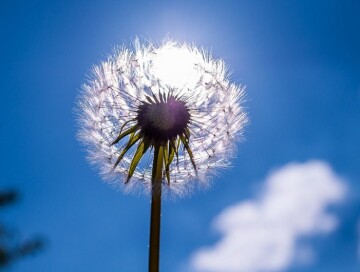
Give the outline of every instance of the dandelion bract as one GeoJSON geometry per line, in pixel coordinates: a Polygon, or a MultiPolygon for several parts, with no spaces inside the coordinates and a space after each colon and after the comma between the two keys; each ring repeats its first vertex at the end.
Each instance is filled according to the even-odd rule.
{"type": "Polygon", "coordinates": [[[223,61],[215,59],[208,53],[188,44],[169,41],[156,45],[150,43],[142,44],[137,40],[131,48],[122,47],[106,60],[94,67],[90,79],[83,87],[79,102],[80,139],[87,146],[89,158],[100,170],[105,179],[122,185],[126,189],[139,189],[146,192],[150,192],[154,147],[160,145],[163,156],[162,178],[163,188],[176,194],[182,194],[191,190],[197,184],[206,184],[217,169],[228,166],[236,148],[236,142],[242,134],[242,129],[247,119],[241,103],[244,94],[243,88],[229,81],[227,69],[223,61]]]}

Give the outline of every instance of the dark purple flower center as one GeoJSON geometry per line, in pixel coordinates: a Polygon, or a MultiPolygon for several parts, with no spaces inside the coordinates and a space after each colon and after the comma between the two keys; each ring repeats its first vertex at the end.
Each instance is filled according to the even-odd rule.
{"type": "Polygon", "coordinates": [[[189,111],[184,102],[179,100],[172,96],[169,96],[166,100],[151,102],[144,102],[139,106],[137,118],[138,124],[144,137],[150,140],[154,143],[165,144],[168,140],[174,139],[178,136],[183,134],[190,120],[190,116],[189,111]]]}

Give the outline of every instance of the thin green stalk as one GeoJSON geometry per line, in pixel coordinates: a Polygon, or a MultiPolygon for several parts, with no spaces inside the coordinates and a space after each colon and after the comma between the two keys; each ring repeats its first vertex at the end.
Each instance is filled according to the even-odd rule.
{"type": "Polygon", "coordinates": [[[151,211],[150,234],[149,260],[149,272],[159,272],[159,263],[160,241],[161,203],[161,193],[163,165],[163,146],[157,145],[155,148],[153,164],[152,173],[152,190],[151,211]]]}

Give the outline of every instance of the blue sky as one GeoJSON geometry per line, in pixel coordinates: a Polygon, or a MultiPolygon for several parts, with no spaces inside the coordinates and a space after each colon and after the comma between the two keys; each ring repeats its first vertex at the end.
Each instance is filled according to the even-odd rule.
{"type": "Polygon", "coordinates": [[[205,246],[212,247],[223,237],[211,227],[216,217],[229,207],[255,199],[260,193],[265,195],[268,176],[292,162],[303,163],[316,159],[328,165],[337,182],[348,188],[346,194],[330,209],[338,224],[330,231],[318,234],[312,232],[300,237],[297,243],[305,243],[314,253],[308,262],[292,261],[277,271],[356,271],[360,268],[358,248],[358,222],[360,218],[360,143],[360,1],[106,1],[14,1],[0,2],[0,69],[2,98],[0,102],[1,156],[0,188],[18,188],[22,194],[21,202],[15,207],[2,212],[2,220],[19,229],[25,237],[38,233],[48,237],[48,246],[41,255],[18,262],[10,271],[130,271],[146,271],[149,221],[149,199],[143,196],[125,195],[102,182],[97,172],[90,167],[85,158],[85,153],[75,137],[77,129],[73,109],[80,89],[93,65],[106,58],[116,45],[130,43],[136,37],[158,41],[168,36],[178,41],[194,43],[210,50],[214,56],[223,58],[231,69],[233,81],[246,86],[247,94],[246,106],[251,122],[245,130],[246,141],[239,145],[238,157],[233,162],[234,168],[221,173],[209,190],[175,201],[165,200],[163,208],[161,258],[162,271],[187,271],[194,253],[205,246]]]}

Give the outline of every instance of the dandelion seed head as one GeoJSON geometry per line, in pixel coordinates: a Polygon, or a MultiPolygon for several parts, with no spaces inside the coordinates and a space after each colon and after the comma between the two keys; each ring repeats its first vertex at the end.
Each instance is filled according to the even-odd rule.
{"type": "Polygon", "coordinates": [[[105,179],[116,184],[122,184],[125,191],[151,192],[151,169],[154,147],[160,145],[164,147],[164,164],[163,183],[165,190],[175,195],[182,195],[193,190],[195,185],[206,185],[217,170],[228,166],[236,150],[236,143],[242,137],[243,128],[247,121],[247,117],[242,105],[244,89],[230,81],[223,61],[213,58],[206,52],[188,44],[169,41],[156,45],[150,43],[142,44],[137,40],[132,48],[120,48],[105,61],[93,68],[92,75],[87,83],[83,85],[78,104],[79,138],[87,147],[89,160],[99,168],[105,179]]]}

